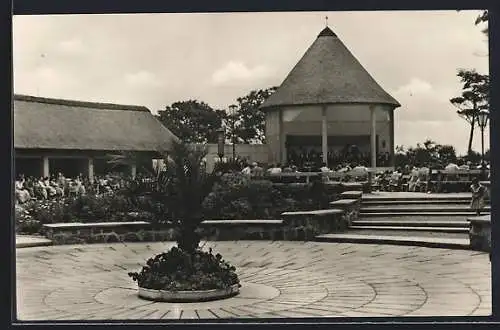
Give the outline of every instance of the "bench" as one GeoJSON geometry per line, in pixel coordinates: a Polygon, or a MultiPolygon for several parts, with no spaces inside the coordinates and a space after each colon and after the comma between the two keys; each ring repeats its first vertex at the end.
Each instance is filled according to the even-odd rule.
{"type": "Polygon", "coordinates": [[[132,222],[107,222],[85,223],[78,222],[72,223],[62,223],[44,224],[43,229],[46,237],[56,243],[79,243],[120,241],[127,240],[141,240],[137,236],[138,232],[146,230],[150,227],[150,223],[142,221],[136,221],[132,222]],[[136,235],[135,239],[130,237],[136,235]]]}
{"type": "Polygon", "coordinates": [[[202,236],[210,240],[234,240],[257,239],[266,239],[275,240],[284,226],[284,220],[266,220],[256,219],[254,220],[206,220],[201,223],[200,227],[202,236]]]}
{"type": "Polygon", "coordinates": [[[470,245],[471,249],[474,250],[489,252],[491,251],[491,215],[487,215],[470,217],[466,220],[470,223],[470,229],[469,233],[470,245]]]}

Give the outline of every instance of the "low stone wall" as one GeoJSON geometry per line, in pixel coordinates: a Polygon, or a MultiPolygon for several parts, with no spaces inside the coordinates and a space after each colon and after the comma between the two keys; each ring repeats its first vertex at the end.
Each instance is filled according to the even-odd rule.
{"type": "Polygon", "coordinates": [[[282,220],[209,220],[202,223],[200,233],[203,238],[207,240],[217,241],[238,240],[282,240],[285,236],[285,229],[286,229],[282,220]]]}
{"type": "Polygon", "coordinates": [[[353,221],[357,220],[359,217],[361,205],[361,199],[341,199],[330,203],[330,207],[343,210],[342,217],[342,222],[347,224],[347,228],[351,226],[353,221]]]}
{"type": "Polygon", "coordinates": [[[469,233],[470,245],[471,249],[474,250],[489,252],[491,251],[491,215],[486,215],[484,216],[480,216],[472,217],[467,219],[470,224],[470,229],[469,233]]]}
{"type": "MultiPolygon", "coordinates": [[[[202,239],[209,240],[299,240],[303,241],[312,240],[316,236],[322,234],[346,231],[352,222],[358,218],[361,205],[361,191],[349,191],[341,194],[341,199],[330,203],[330,209],[293,212],[284,212],[281,219],[273,220],[207,220],[202,223],[199,230],[202,239]]],[[[149,223],[130,223],[80,224],[58,224],[44,225],[45,236],[55,244],[76,244],[122,242],[140,242],[171,241],[175,240],[176,233],[175,229],[167,226],[153,228],[149,223]]]]}
{"type": "Polygon", "coordinates": [[[79,244],[100,243],[123,242],[169,241],[174,240],[176,231],[172,228],[154,228],[148,223],[142,222],[133,225],[130,223],[126,224],[120,223],[109,223],[104,226],[101,224],[70,224],[52,224],[44,226],[44,235],[55,244],[79,244]]]}

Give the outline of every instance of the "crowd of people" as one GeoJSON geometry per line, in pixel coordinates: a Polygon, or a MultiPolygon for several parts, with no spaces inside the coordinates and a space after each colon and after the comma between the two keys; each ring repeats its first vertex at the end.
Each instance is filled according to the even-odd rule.
{"type": "MultiPolygon", "coordinates": [[[[341,151],[329,151],[327,154],[327,160],[330,165],[334,167],[342,166],[346,163],[351,164],[357,164],[360,166],[369,166],[371,162],[370,153],[368,152],[363,152],[354,146],[350,146],[350,148],[346,148],[341,151]]],[[[312,148],[308,150],[302,149],[291,149],[287,155],[289,163],[293,163],[300,167],[311,163],[316,164],[322,162],[322,153],[312,148]]],[[[389,152],[377,154],[377,164],[382,167],[387,167],[391,165],[391,156],[389,152]]]]}
{"type": "MultiPolygon", "coordinates": [[[[91,180],[81,174],[74,178],[67,178],[61,173],[49,177],[26,177],[21,173],[15,182],[15,192],[16,202],[23,203],[33,199],[42,200],[72,196],[78,196],[90,193],[98,195],[112,192],[124,187],[127,181],[125,175],[118,173],[112,173],[101,176],[96,176],[91,180]]],[[[441,172],[446,170],[448,178],[453,171],[459,172],[464,170],[477,169],[478,165],[468,162],[460,165],[450,164],[435,173],[428,167],[413,167],[407,166],[390,171],[375,173],[372,182],[375,188],[384,191],[394,191],[427,192],[431,190],[440,190],[440,186],[433,188],[432,183],[444,181],[441,177],[441,172]]],[[[254,176],[275,175],[283,173],[308,173],[313,172],[330,173],[341,177],[340,181],[357,181],[367,179],[369,170],[362,163],[345,161],[330,167],[320,161],[300,163],[300,167],[292,162],[284,165],[279,163],[269,164],[260,164],[243,160],[243,164],[240,168],[243,174],[254,176]]],[[[452,180],[460,181],[452,176],[452,180]]]]}
{"type": "MultiPolygon", "coordinates": [[[[469,190],[469,186],[474,178],[479,177],[478,164],[473,164],[469,162],[459,165],[451,164],[439,169],[424,166],[420,167],[406,165],[405,167],[374,173],[372,180],[373,186],[380,191],[437,192],[446,192],[448,185],[456,184],[450,189],[464,191],[469,190]],[[475,174],[471,176],[468,170],[476,170],[475,174]]],[[[348,163],[338,164],[332,168],[328,167],[326,163],[304,163],[301,168],[292,163],[283,165],[278,163],[266,165],[260,164],[256,162],[247,162],[241,172],[245,174],[253,176],[270,175],[277,175],[283,173],[298,173],[305,172],[310,173],[319,172],[332,174],[325,177],[335,181],[349,182],[360,181],[367,181],[369,170],[368,168],[359,163],[348,163]]]]}
{"type": "Polygon", "coordinates": [[[21,204],[34,199],[41,200],[60,198],[71,196],[75,197],[91,193],[99,195],[112,192],[123,187],[125,183],[125,178],[122,174],[114,173],[101,176],[96,176],[91,180],[81,174],[73,178],[67,178],[61,173],[47,177],[26,177],[21,173],[15,182],[15,192],[16,202],[21,204]]]}

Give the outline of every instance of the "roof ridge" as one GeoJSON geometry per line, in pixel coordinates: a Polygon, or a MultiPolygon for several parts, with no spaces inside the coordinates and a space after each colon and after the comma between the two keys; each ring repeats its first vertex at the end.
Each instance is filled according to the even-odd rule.
{"type": "Polygon", "coordinates": [[[396,108],[401,105],[386,91],[381,86],[346,46],[343,41],[327,26],[320,33],[287,75],[278,88],[259,108],[264,109],[269,109],[287,105],[332,104],[385,104],[396,108]]]}
{"type": "Polygon", "coordinates": [[[318,39],[320,37],[328,36],[335,37],[339,37],[332,31],[334,30],[330,29],[327,25],[318,35],[318,39]]]}
{"type": "Polygon", "coordinates": [[[130,105],[126,105],[110,103],[84,101],[64,99],[42,97],[19,94],[14,94],[13,100],[29,102],[33,102],[51,104],[89,108],[108,110],[136,111],[151,112],[148,108],[144,106],[130,105]]]}

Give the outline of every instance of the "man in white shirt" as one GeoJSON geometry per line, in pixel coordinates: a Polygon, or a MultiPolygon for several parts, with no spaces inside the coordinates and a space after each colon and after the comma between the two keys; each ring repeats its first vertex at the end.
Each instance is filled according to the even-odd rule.
{"type": "Polygon", "coordinates": [[[268,173],[271,174],[278,174],[282,173],[282,169],[281,168],[279,165],[280,164],[276,165],[273,164],[268,170],[268,173]]]}
{"type": "Polygon", "coordinates": [[[251,175],[252,173],[252,168],[248,163],[244,169],[243,167],[242,174],[248,175],[251,175]]]}
{"type": "Polygon", "coordinates": [[[326,163],[322,163],[322,167],[320,169],[321,172],[331,172],[330,168],[328,168],[326,163]]]}

